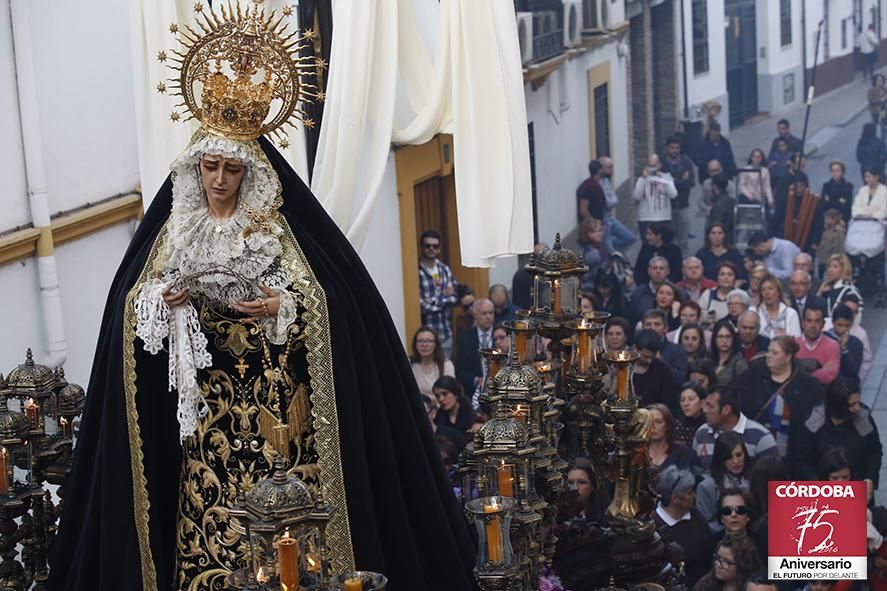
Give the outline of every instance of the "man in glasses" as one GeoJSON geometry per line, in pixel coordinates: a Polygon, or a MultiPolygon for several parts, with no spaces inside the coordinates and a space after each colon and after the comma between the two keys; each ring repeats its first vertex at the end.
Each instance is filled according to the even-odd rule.
{"type": "Polygon", "coordinates": [[[438,259],[442,245],[441,234],[434,230],[427,230],[420,236],[420,260],[419,271],[422,324],[433,328],[439,336],[442,350],[449,359],[452,355],[452,329],[450,319],[450,309],[457,303],[456,284],[451,268],[438,259]]]}

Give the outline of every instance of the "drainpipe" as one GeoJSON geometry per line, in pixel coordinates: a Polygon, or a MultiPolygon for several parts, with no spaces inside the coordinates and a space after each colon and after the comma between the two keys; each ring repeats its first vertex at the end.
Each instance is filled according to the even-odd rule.
{"type": "Polygon", "coordinates": [[[59,367],[65,362],[68,348],[64,328],[60,293],[50,220],[50,213],[44,168],[32,51],[32,42],[29,21],[29,0],[11,0],[11,17],[18,100],[29,200],[33,227],[41,232],[37,242],[37,266],[45,344],[45,355],[40,361],[52,367],[59,367]]]}
{"type": "Polygon", "coordinates": [[[801,39],[802,61],[802,71],[803,87],[804,89],[808,88],[807,60],[806,51],[807,44],[806,43],[806,4],[804,0],[801,0],[801,26],[802,30],[801,39]]]}
{"type": "Polygon", "coordinates": [[[688,81],[687,76],[688,68],[687,63],[686,40],[685,15],[685,4],[686,0],[680,0],[681,40],[682,73],[683,85],[683,118],[689,121],[688,86],[688,81]]]}

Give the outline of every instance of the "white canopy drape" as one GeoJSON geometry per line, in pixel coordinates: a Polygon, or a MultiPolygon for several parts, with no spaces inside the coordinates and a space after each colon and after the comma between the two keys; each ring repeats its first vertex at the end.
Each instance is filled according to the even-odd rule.
{"type": "Polygon", "coordinates": [[[462,265],[481,267],[492,266],[496,257],[532,251],[532,213],[526,112],[513,2],[498,0],[416,0],[421,9],[438,12],[439,35],[433,64],[418,28],[413,0],[378,0],[363,2],[338,0],[334,8],[334,32],[326,104],[312,188],[355,246],[360,246],[364,239],[383,176],[391,144],[422,144],[438,133],[453,133],[462,265]],[[394,120],[399,73],[415,117],[402,129],[395,129],[394,120]]]}

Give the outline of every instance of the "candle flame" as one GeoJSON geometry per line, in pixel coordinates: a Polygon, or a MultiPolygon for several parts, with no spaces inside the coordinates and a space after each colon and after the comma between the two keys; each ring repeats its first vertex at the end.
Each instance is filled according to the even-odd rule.
{"type": "Polygon", "coordinates": [[[4,458],[8,457],[8,452],[6,448],[1,446],[0,447],[0,457],[4,457],[4,458]]]}
{"type": "Polygon", "coordinates": [[[579,328],[584,329],[588,328],[588,322],[586,318],[583,318],[580,323],[579,326],[579,328]]]}
{"type": "Polygon", "coordinates": [[[60,420],[60,425],[65,426],[69,425],[68,424],[67,418],[63,417],[60,420]]]}
{"type": "Polygon", "coordinates": [[[498,503],[496,498],[495,497],[491,499],[493,500],[489,506],[492,511],[498,511],[499,509],[498,503]]]}
{"type": "Polygon", "coordinates": [[[258,583],[265,583],[270,579],[265,574],[263,566],[260,566],[256,575],[256,579],[258,583]]]}
{"type": "Polygon", "coordinates": [[[282,539],[286,539],[290,538],[290,534],[289,530],[286,530],[283,535],[282,538],[282,539]]]}
{"type": "Polygon", "coordinates": [[[314,560],[312,556],[308,555],[307,558],[308,565],[309,567],[313,567],[317,564],[315,560],[314,560]]]}

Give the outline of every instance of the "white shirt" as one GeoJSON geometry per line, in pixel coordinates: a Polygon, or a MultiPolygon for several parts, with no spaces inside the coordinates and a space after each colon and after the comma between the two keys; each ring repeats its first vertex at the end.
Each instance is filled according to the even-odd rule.
{"type": "Polygon", "coordinates": [[[866,185],[860,188],[854,199],[852,207],[852,217],[867,217],[876,219],[880,221],[887,219],[887,187],[879,183],[874,192],[866,185]]]}
{"type": "Polygon", "coordinates": [[[638,220],[644,222],[671,221],[671,201],[677,197],[677,190],[670,174],[661,172],[657,175],[642,176],[637,179],[633,195],[638,202],[638,220]]]}
{"type": "Polygon", "coordinates": [[[690,511],[685,512],[680,519],[674,519],[665,509],[659,501],[656,508],[656,512],[663,521],[668,527],[673,527],[681,521],[689,520],[691,519],[691,515],[690,511]]]}
{"type": "Polygon", "coordinates": [[[758,313],[760,320],[760,329],[759,334],[771,339],[771,340],[777,336],[785,335],[796,337],[801,335],[801,328],[798,313],[793,309],[780,302],[778,312],[776,318],[771,319],[764,303],[763,302],[757,306],[752,306],[749,310],[758,313]]]}
{"type": "Polygon", "coordinates": [[[478,342],[479,348],[483,349],[486,348],[492,348],[492,327],[484,331],[477,326],[478,342]]]}
{"type": "Polygon", "coordinates": [[[860,48],[861,53],[866,54],[872,53],[878,47],[878,38],[874,31],[868,29],[862,33],[859,38],[860,48]]]}

